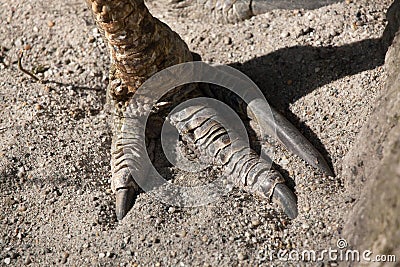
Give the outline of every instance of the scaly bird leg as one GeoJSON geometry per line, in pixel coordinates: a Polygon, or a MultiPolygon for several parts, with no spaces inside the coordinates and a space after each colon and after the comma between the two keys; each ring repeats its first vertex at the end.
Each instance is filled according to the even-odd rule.
{"type": "MultiPolygon", "coordinates": [[[[152,107],[151,102],[143,99],[131,104],[132,96],[136,91],[146,80],[159,71],[176,64],[191,61],[192,56],[188,48],[181,38],[166,25],[153,17],[144,4],[143,0],[87,0],[93,12],[97,24],[102,32],[110,50],[111,60],[110,83],[108,89],[108,95],[114,107],[114,121],[113,142],[111,152],[112,188],[116,194],[116,210],[118,219],[122,219],[126,214],[132,205],[134,197],[139,189],[135,180],[140,179],[145,179],[148,167],[144,161],[146,146],[140,131],[144,131],[145,123],[143,116],[152,107]],[[127,121],[126,114],[130,117],[127,121]],[[129,112],[125,111],[130,108],[129,112]]],[[[207,142],[207,148],[214,148],[214,154],[225,155],[225,171],[236,179],[240,178],[244,186],[269,198],[275,199],[282,204],[285,211],[291,217],[295,217],[297,213],[296,203],[294,195],[283,183],[282,177],[276,172],[266,168],[267,164],[258,158],[254,152],[250,150],[238,140],[225,143],[226,139],[217,139],[224,135],[223,130],[216,135],[203,138],[212,143],[207,142]],[[219,146],[221,142],[229,148],[236,143],[241,149],[233,153],[227,154],[225,148],[219,146]]],[[[202,142],[194,140],[194,144],[199,147],[204,146],[202,142]]],[[[193,129],[202,129],[193,122],[193,129]]],[[[288,138],[295,141],[299,139],[288,138]]],[[[187,136],[182,133],[183,137],[187,136]]]]}
{"type": "Polygon", "coordinates": [[[133,175],[142,179],[146,175],[147,169],[142,158],[146,151],[143,140],[138,140],[138,129],[144,129],[144,123],[141,118],[149,106],[144,103],[133,103],[138,107],[129,114],[132,120],[128,123],[125,117],[127,107],[133,95],[141,85],[145,81],[155,73],[170,66],[192,60],[192,56],[187,46],[176,33],[172,31],[169,27],[152,16],[145,5],[143,0],[87,0],[98,26],[104,37],[109,49],[111,57],[110,80],[107,92],[109,100],[111,101],[114,115],[113,140],[111,151],[112,188],[116,195],[116,211],[118,219],[122,219],[126,214],[132,205],[133,200],[139,189],[129,169],[133,169],[133,175]]]}

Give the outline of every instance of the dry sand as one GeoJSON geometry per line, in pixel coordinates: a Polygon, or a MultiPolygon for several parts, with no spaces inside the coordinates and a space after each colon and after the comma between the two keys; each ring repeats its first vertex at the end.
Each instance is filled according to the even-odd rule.
{"type": "MultiPolygon", "coordinates": [[[[152,2],[151,11],[180,34],[192,50],[200,54],[206,62],[231,65],[248,75],[258,84],[271,104],[284,114],[330,161],[336,174],[334,178],[325,177],[297,157],[278,147],[275,160],[285,177],[293,184],[298,198],[299,216],[291,221],[275,206],[237,189],[211,205],[195,208],[172,208],[161,203],[149,194],[140,194],[132,210],[122,222],[117,222],[114,213],[115,204],[110,188],[109,153],[111,138],[107,111],[104,107],[109,59],[105,46],[84,1],[16,1],[2,1],[0,5],[0,222],[0,265],[22,265],[43,266],[63,264],[74,266],[137,266],[196,266],[269,265],[272,251],[335,248],[338,238],[346,238],[342,232],[347,213],[357,202],[359,194],[346,186],[351,177],[343,176],[343,160],[352,148],[357,134],[368,118],[385,81],[384,60],[380,39],[386,24],[385,13],[391,2],[387,0],[374,1],[362,0],[342,2],[311,11],[276,10],[234,25],[220,25],[185,17],[152,2]],[[38,84],[17,69],[17,52],[25,49],[23,64],[28,70],[33,68],[50,83],[38,84]]],[[[176,180],[188,175],[174,169],[176,180]]],[[[289,265],[273,257],[274,266],[289,265]]],[[[318,266],[336,266],[336,261],[326,262],[318,266]]],[[[304,262],[290,262],[303,266],[304,262]]],[[[199,178],[208,174],[200,173],[199,178]]]]}

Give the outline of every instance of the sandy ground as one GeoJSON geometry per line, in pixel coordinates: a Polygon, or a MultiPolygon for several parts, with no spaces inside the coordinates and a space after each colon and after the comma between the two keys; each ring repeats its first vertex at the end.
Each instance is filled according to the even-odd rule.
{"type": "MultiPolygon", "coordinates": [[[[0,163],[0,265],[57,265],[61,263],[73,266],[109,265],[132,266],[196,266],[269,265],[284,266],[308,263],[294,261],[289,263],[276,259],[278,249],[292,251],[334,249],[339,238],[346,238],[341,231],[348,212],[357,202],[359,194],[347,185],[352,177],[343,176],[343,159],[353,147],[355,137],[373,109],[385,81],[384,56],[379,39],[386,25],[385,14],[391,0],[342,2],[311,11],[297,10],[272,11],[235,25],[220,25],[179,15],[179,11],[168,10],[152,1],[151,11],[178,32],[194,51],[202,55],[205,61],[217,64],[228,64],[244,72],[258,84],[271,104],[284,114],[329,159],[337,175],[333,178],[324,176],[290,153],[278,147],[275,160],[285,177],[293,184],[298,198],[299,216],[291,221],[274,205],[237,189],[211,205],[195,208],[178,208],[164,205],[149,194],[140,194],[132,210],[122,222],[117,222],[114,213],[115,204],[110,188],[109,153],[111,138],[105,95],[109,59],[103,42],[83,1],[3,1],[0,5],[0,163]],[[24,49],[23,65],[49,81],[45,84],[35,82],[17,68],[17,52],[24,49]]],[[[318,266],[336,266],[337,262],[326,259],[318,266]]],[[[188,174],[172,169],[178,181],[188,174]]],[[[199,178],[208,175],[200,172],[199,178]]]]}

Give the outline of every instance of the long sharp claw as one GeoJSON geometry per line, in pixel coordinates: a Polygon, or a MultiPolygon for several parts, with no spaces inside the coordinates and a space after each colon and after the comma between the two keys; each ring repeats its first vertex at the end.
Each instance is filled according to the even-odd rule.
{"type": "MultiPolygon", "coordinates": [[[[330,176],[334,176],[334,174],[323,156],[300,132],[297,128],[293,125],[283,116],[271,107],[273,118],[272,117],[261,100],[261,102],[256,99],[249,104],[248,109],[248,114],[252,119],[256,119],[258,125],[262,130],[261,132],[275,137],[274,126],[276,130],[276,137],[288,150],[297,155],[311,165],[330,176]],[[257,118],[253,118],[255,114],[257,118]]],[[[265,138],[265,136],[261,136],[261,138],[265,138]]]]}
{"type": "Polygon", "coordinates": [[[272,200],[277,202],[282,208],[286,214],[290,219],[293,219],[297,217],[298,213],[297,205],[297,201],[295,196],[293,192],[284,184],[280,183],[275,186],[274,191],[272,196],[272,200]]]}
{"type": "Polygon", "coordinates": [[[117,190],[116,193],[116,215],[118,220],[122,220],[126,215],[132,207],[134,203],[135,193],[135,192],[134,188],[130,187],[128,188],[122,188],[117,190]]]}
{"type": "Polygon", "coordinates": [[[267,12],[273,9],[316,9],[326,5],[332,4],[341,1],[339,0],[313,0],[303,1],[281,0],[274,0],[270,1],[260,0],[252,0],[252,8],[254,15],[262,14],[267,12]]]}
{"type": "Polygon", "coordinates": [[[334,176],[334,173],[333,173],[325,159],[317,149],[301,134],[299,130],[292,125],[286,118],[274,110],[272,109],[273,114],[276,124],[276,130],[278,138],[288,149],[314,167],[322,171],[329,176],[334,176]]]}

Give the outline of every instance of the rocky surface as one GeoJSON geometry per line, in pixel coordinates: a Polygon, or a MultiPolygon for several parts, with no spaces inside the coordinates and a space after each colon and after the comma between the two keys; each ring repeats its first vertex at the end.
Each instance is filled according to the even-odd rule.
{"type": "MultiPolygon", "coordinates": [[[[347,186],[357,189],[361,196],[352,213],[348,215],[349,220],[345,229],[346,234],[350,235],[354,249],[365,250],[372,250],[374,254],[393,255],[400,256],[400,183],[400,122],[399,118],[400,104],[400,26],[399,22],[400,14],[400,1],[395,1],[388,14],[389,24],[384,35],[384,40],[394,40],[386,56],[385,69],[388,75],[385,88],[377,101],[377,105],[371,117],[361,131],[354,146],[359,148],[354,150],[346,156],[345,162],[347,166],[345,173],[352,176],[354,183],[347,186]]],[[[389,266],[389,263],[375,263],[375,266],[389,266]]]]}
{"type": "MultiPolygon", "coordinates": [[[[366,182],[357,183],[359,177],[345,169],[351,165],[346,158],[363,146],[356,140],[383,94],[387,92],[384,86],[387,74],[384,64],[385,50],[381,40],[386,24],[385,13],[392,1],[345,1],[314,10],[274,10],[237,24],[222,25],[183,16],[162,6],[151,5],[151,12],[178,32],[194,51],[200,54],[205,61],[216,64],[229,64],[249,75],[259,86],[271,104],[287,116],[330,160],[336,174],[334,178],[326,177],[280,147],[276,150],[275,161],[294,188],[298,197],[300,215],[294,220],[287,219],[276,206],[237,189],[211,205],[195,208],[180,208],[164,205],[147,193],[140,194],[132,210],[122,222],[115,222],[114,201],[109,182],[110,136],[105,97],[109,59],[104,43],[83,1],[17,1],[0,3],[0,72],[0,260],[2,265],[58,265],[185,266],[269,265],[271,258],[275,265],[287,266],[287,262],[276,259],[276,251],[284,249],[301,253],[303,249],[323,250],[336,247],[338,238],[352,239],[343,230],[347,216],[363,199],[357,191],[366,182]],[[24,50],[23,66],[48,82],[39,84],[18,69],[17,51],[24,50]]],[[[205,179],[210,173],[189,174],[170,167],[160,160],[158,168],[173,175],[177,183],[189,178],[205,179]]],[[[383,135],[377,142],[382,149],[364,152],[366,156],[390,159],[383,135]]],[[[322,266],[336,266],[338,261],[325,258],[322,266]]]]}

